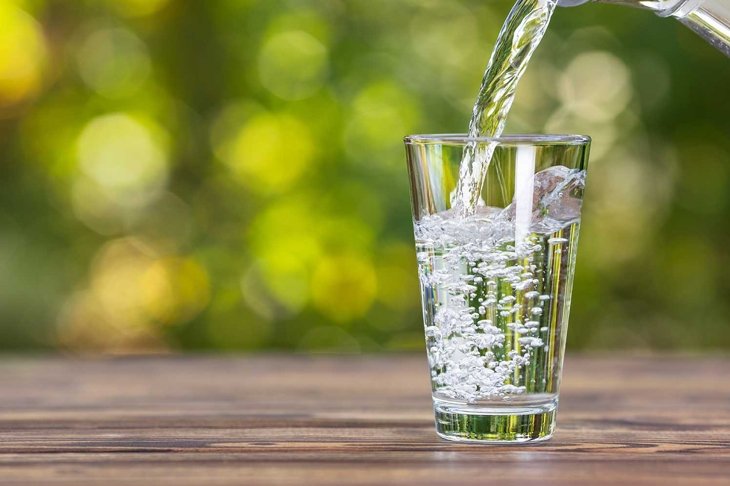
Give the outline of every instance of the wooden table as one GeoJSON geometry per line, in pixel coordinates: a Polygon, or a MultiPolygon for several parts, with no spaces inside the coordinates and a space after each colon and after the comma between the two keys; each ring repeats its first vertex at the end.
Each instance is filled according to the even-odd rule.
{"type": "Polygon", "coordinates": [[[176,485],[267,484],[410,484],[485,484],[490,478],[504,484],[730,484],[730,359],[715,358],[637,358],[567,357],[557,431],[550,443],[508,446],[465,445],[441,441],[434,433],[425,358],[421,356],[309,357],[275,356],[243,358],[184,357],[89,360],[6,358],[0,362],[0,484],[172,484],[176,485]]]}

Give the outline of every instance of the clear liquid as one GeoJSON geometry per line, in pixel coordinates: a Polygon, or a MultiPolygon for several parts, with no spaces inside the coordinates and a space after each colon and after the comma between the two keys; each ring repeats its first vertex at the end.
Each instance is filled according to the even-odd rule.
{"type": "MultiPolygon", "coordinates": [[[[497,137],[502,134],[515,94],[519,82],[533,53],[539,44],[546,30],[558,0],[517,0],[502,27],[484,75],[480,89],[474,106],[468,132],[470,137],[497,137]]],[[[466,146],[461,162],[459,180],[452,198],[452,206],[461,214],[466,216],[474,212],[478,204],[482,186],[495,146],[473,143],[466,146]]]]}
{"type": "Polygon", "coordinates": [[[532,190],[516,196],[506,208],[480,206],[473,215],[463,216],[452,210],[426,216],[415,223],[416,246],[428,353],[434,400],[469,405],[543,405],[556,399],[568,316],[586,171],[554,166],[534,174],[532,190]]]}
{"type": "Polygon", "coordinates": [[[423,295],[427,348],[434,398],[442,401],[467,404],[534,404],[554,400],[557,394],[564,334],[566,330],[579,229],[579,223],[575,222],[545,233],[532,232],[522,243],[515,244],[513,229],[479,212],[466,218],[454,218],[451,223],[438,216],[426,217],[416,225],[416,242],[420,281],[423,295]]]}
{"type": "MultiPolygon", "coordinates": [[[[548,208],[559,199],[567,203],[561,207],[578,209],[577,213],[566,212],[566,218],[546,222],[533,220],[530,231],[517,237],[514,216],[509,209],[486,208],[480,202],[480,195],[495,145],[469,143],[462,156],[457,187],[452,195],[452,210],[427,216],[415,223],[416,245],[423,304],[428,356],[435,404],[449,408],[455,404],[501,406],[507,404],[546,407],[540,412],[553,413],[559,382],[562,351],[569,309],[579,225],[579,208],[585,173],[566,173],[566,167],[553,167],[541,175],[564,177],[565,189],[535,196],[541,207],[548,208]],[[576,184],[570,191],[567,184],[576,184]]],[[[502,28],[482,81],[469,126],[469,137],[498,137],[502,132],[520,80],[549,23],[557,0],[517,0],[502,28]]]]}

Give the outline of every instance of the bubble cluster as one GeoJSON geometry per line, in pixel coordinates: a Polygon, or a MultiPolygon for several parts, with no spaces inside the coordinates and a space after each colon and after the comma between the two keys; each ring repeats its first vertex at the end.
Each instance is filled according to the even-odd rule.
{"type": "MultiPolygon", "coordinates": [[[[550,362],[556,351],[555,336],[563,316],[560,310],[565,292],[568,272],[572,272],[579,211],[565,211],[567,202],[579,210],[574,201],[567,201],[568,191],[560,196],[558,216],[570,212],[570,220],[552,219],[549,211],[540,212],[533,220],[531,230],[522,241],[515,241],[515,225],[511,208],[482,207],[473,215],[462,217],[448,211],[424,217],[416,223],[416,238],[419,275],[423,296],[428,356],[434,392],[442,398],[471,402],[486,399],[511,399],[516,395],[545,392],[553,368],[550,362]]],[[[539,197],[554,205],[555,192],[575,181],[574,173],[565,174],[567,178],[539,197]]]]}

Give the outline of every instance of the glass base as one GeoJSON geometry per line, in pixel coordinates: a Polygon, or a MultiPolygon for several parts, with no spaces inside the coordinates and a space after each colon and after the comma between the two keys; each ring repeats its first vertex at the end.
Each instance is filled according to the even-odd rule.
{"type": "Polygon", "coordinates": [[[435,399],[434,404],[437,434],[444,439],[462,442],[489,443],[515,443],[538,442],[548,440],[554,431],[557,408],[557,399],[544,403],[527,405],[523,403],[508,406],[500,405],[463,404],[435,399]]]}

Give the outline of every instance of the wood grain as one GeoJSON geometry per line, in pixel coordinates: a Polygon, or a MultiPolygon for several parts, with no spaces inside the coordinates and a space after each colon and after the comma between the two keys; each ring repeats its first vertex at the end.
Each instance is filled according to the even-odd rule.
{"type": "Polygon", "coordinates": [[[493,481],[503,484],[677,484],[730,485],[730,359],[662,357],[640,358],[568,357],[563,383],[557,433],[549,443],[517,446],[462,445],[439,440],[434,431],[425,358],[421,356],[357,357],[282,357],[218,358],[186,357],[91,360],[6,358],[0,362],[0,484],[173,484],[177,485],[278,484],[409,484],[483,484],[493,481]]]}

